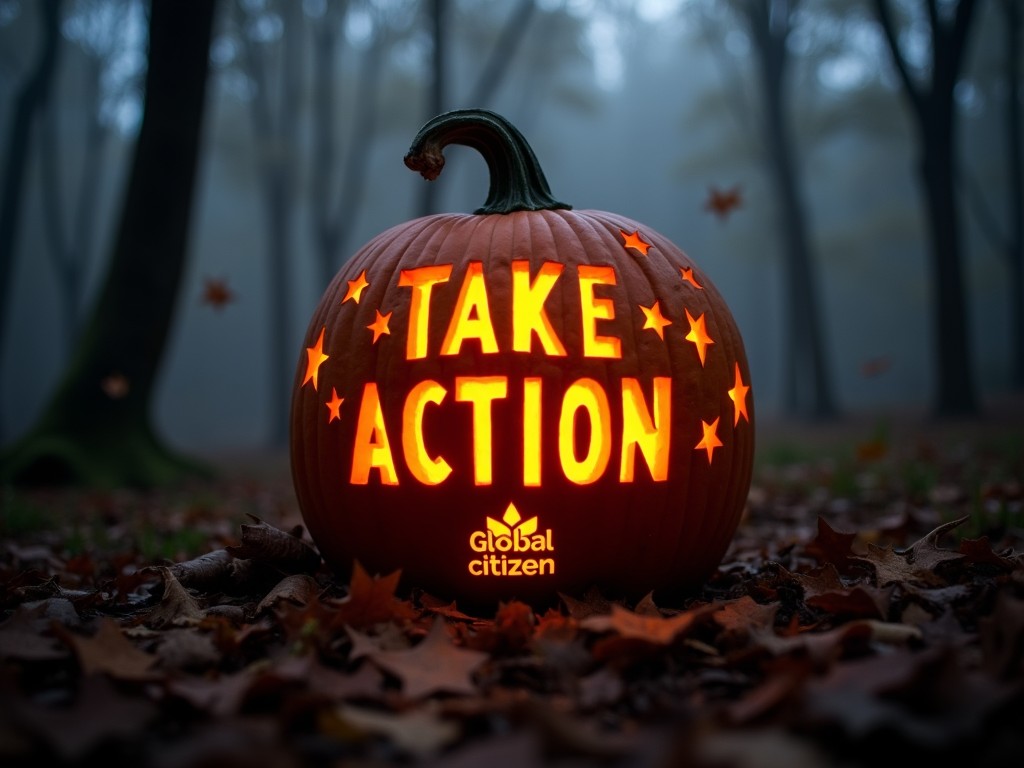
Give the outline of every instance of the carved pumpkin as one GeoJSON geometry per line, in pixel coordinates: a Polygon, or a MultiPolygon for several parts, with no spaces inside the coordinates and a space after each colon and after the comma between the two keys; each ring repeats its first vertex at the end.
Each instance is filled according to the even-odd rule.
{"type": "Polygon", "coordinates": [[[326,561],[345,575],[356,560],[371,573],[402,572],[402,584],[467,606],[515,598],[540,603],[596,585],[608,595],[638,597],[652,590],[675,593],[698,585],[720,563],[738,523],[749,487],[754,444],[753,405],[743,344],[731,314],[710,280],[668,239],[623,215],[571,208],[553,199],[535,156],[519,132],[494,112],[464,110],[443,114],[423,126],[404,162],[433,180],[444,166],[443,147],[454,142],[475,148],[487,159],[491,188],[485,206],[472,214],[439,214],[403,223],[375,237],[348,261],[327,289],[309,324],[296,373],[291,418],[291,458],[295,488],[305,522],[326,561]]]}

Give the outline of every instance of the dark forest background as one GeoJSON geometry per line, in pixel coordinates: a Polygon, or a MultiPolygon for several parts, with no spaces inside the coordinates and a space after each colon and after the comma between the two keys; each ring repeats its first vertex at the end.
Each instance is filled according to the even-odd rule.
{"type": "Polygon", "coordinates": [[[1022,275],[1022,5],[1018,0],[646,0],[427,0],[207,0],[184,9],[160,0],[1,0],[0,22],[0,443],[18,450],[29,437],[52,447],[57,435],[106,433],[145,454],[151,442],[206,456],[274,450],[285,445],[291,381],[308,318],[332,275],[370,237],[390,226],[433,211],[473,211],[486,195],[485,167],[474,154],[453,149],[445,176],[430,186],[401,164],[410,139],[428,118],[447,109],[482,106],[504,114],[525,134],[542,162],[555,195],[578,208],[599,208],[635,218],[672,239],[704,268],[730,303],[745,340],[759,416],[768,420],[831,420],[867,416],[1006,418],[1002,409],[1024,389],[1024,279],[1022,275]]]}

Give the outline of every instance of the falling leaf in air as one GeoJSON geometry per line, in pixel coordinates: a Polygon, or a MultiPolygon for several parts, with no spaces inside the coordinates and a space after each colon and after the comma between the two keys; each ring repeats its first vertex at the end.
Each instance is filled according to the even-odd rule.
{"type": "Polygon", "coordinates": [[[226,278],[206,278],[202,294],[202,302],[210,306],[215,310],[220,311],[228,304],[234,301],[235,295],[228,285],[226,278]]]}
{"type": "Polygon", "coordinates": [[[741,189],[738,184],[728,189],[723,190],[713,186],[709,188],[708,196],[705,202],[705,208],[721,220],[726,220],[731,213],[742,205],[741,189]]]}

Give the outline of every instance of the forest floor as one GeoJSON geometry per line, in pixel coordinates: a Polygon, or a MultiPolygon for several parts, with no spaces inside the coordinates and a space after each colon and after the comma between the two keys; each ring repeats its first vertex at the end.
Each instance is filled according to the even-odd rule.
{"type": "Polygon", "coordinates": [[[937,424],[913,417],[874,416],[821,427],[759,423],[755,474],[745,514],[723,563],[698,593],[676,605],[613,603],[597,592],[562,596],[558,607],[538,613],[515,601],[479,617],[398,583],[398,575],[355,572],[346,584],[327,571],[303,531],[284,457],[220,457],[218,478],[157,492],[0,489],[0,763],[6,766],[124,764],[139,766],[515,766],[858,766],[885,760],[958,760],[986,766],[1019,765],[1024,740],[1024,407],[1014,401],[994,405],[985,420],[937,424]]]}

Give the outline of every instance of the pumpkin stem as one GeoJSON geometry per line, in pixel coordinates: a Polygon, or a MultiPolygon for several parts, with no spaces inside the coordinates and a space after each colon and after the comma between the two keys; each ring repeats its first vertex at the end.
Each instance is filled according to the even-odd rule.
{"type": "Polygon", "coordinates": [[[473,213],[480,214],[562,209],[571,209],[570,205],[555,200],[534,152],[520,132],[503,117],[491,111],[479,109],[464,109],[446,112],[428,121],[417,134],[404,160],[406,166],[432,181],[438,177],[445,164],[443,149],[450,144],[460,144],[477,150],[485,159],[490,173],[490,188],[485,204],[473,213]]]}

